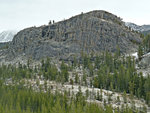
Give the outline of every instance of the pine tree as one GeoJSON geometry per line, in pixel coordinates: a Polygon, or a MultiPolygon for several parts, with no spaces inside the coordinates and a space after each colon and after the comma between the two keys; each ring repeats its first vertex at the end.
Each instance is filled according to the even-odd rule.
{"type": "Polygon", "coordinates": [[[127,103],[127,96],[125,90],[123,93],[123,97],[124,103],[127,103]]]}
{"type": "Polygon", "coordinates": [[[143,51],[142,46],[139,46],[138,53],[138,57],[140,61],[142,59],[143,51]]]}

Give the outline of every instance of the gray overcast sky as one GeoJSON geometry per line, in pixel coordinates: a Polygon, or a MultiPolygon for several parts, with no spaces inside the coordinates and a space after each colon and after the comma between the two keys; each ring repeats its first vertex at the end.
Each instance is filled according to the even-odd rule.
{"type": "Polygon", "coordinates": [[[86,12],[94,10],[105,10],[117,15],[117,16],[121,17],[125,21],[129,22],[133,22],[139,25],[146,24],[150,24],[150,0],[0,0],[0,31],[5,30],[15,29],[19,30],[27,27],[34,26],[38,26],[46,24],[48,24],[48,21],[51,20],[59,21],[81,13],[82,12],[86,12]]]}

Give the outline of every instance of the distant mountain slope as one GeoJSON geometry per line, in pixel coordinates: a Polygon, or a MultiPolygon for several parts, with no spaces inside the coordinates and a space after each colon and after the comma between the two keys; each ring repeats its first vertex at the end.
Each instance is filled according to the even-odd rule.
{"type": "Polygon", "coordinates": [[[83,14],[78,15],[71,18],[67,20],[62,21],[52,24],[39,27],[33,27],[25,29],[21,31],[15,35],[8,52],[9,54],[7,55],[8,59],[15,57],[22,55],[35,59],[39,59],[47,57],[47,56],[62,59],[71,59],[75,56],[80,57],[82,51],[85,53],[90,54],[88,53],[93,53],[97,54],[107,50],[111,52],[115,52],[117,49],[117,47],[119,47],[121,52],[123,53],[130,52],[136,50],[137,50],[138,46],[137,45],[142,42],[141,41],[139,34],[132,32],[127,28],[122,20],[118,17],[117,16],[105,11],[94,11],[83,14]]]}
{"type": "Polygon", "coordinates": [[[0,33],[0,43],[12,41],[12,40],[14,36],[17,32],[15,31],[4,31],[0,33]]]}
{"type": "Polygon", "coordinates": [[[146,31],[141,32],[145,35],[146,35],[150,34],[150,30],[146,31]]]}
{"type": "Polygon", "coordinates": [[[150,25],[144,25],[140,26],[133,23],[127,22],[125,23],[126,25],[127,26],[134,30],[134,31],[138,31],[143,33],[146,34],[150,33],[150,25]]]}

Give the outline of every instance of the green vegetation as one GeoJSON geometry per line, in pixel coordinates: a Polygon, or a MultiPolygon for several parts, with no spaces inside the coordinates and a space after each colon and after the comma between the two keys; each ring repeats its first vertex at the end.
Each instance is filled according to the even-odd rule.
{"type": "MultiPolygon", "coordinates": [[[[81,92],[81,88],[79,86],[79,92],[75,95],[70,95],[67,91],[62,94],[60,94],[56,89],[55,93],[56,94],[52,93],[50,88],[47,88],[46,93],[42,90],[36,91],[32,89],[32,86],[26,88],[24,85],[23,79],[33,79],[37,78],[37,76],[41,77],[45,80],[57,81],[61,83],[80,84],[84,84],[86,87],[88,78],[90,78],[90,86],[93,86],[97,88],[109,90],[117,92],[123,92],[123,99],[126,104],[127,98],[127,94],[125,93],[130,93],[131,99],[135,96],[145,99],[147,104],[150,106],[150,76],[144,77],[143,78],[142,73],[137,73],[135,67],[135,63],[134,59],[130,57],[130,56],[126,58],[120,55],[119,48],[118,51],[113,55],[108,52],[104,53],[101,55],[89,55],[83,54],[81,59],[77,61],[76,57],[72,63],[72,64],[62,61],[58,66],[48,58],[46,60],[42,60],[40,65],[33,67],[32,68],[31,61],[28,61],[27,65],[23,65],[19,63],[18,66],[8,65],[4,65],[0,66],[0,113],[60,113],[112,113],[113,111],[116,113],[131,113],[134,111],[129,108],[112,110],[114,109],[108,104],[106,104],[106,100],[104,100],[104,108],[98,104],[86,102],[86,98],[88,98],[90,92],[87,89],[85,97],[81,92]],[[82,65],[84,74],[81,80],[77,72],[75,75],[75,79],[69,79],[69,71],[80,67],[82,65]],[[12,84],[7,84],[8,79],[12,79],[12,84]]],[[[97,92],[96,100],[102,101],[102,90],[99,91],[101,92],[97,92]]],[[[109,95],[108,101],[111,102],[111,95],[109,95]]],[[[37,81],[36,85],[39,85],[39,81],[37,81]]],[[[120,100],[118,96],[118,103],[120,100]]],[[[44,85],[47,86],[45,81],[44,85]]]]}
{"type": "Polygon", "coordinates": [[[140,98],[144,98],[150,106],[150,99],[149,101],[150,95],[149,96],[150,90],[150,76],[148,75],[147,77],[143,77],[142,73],[137,73],[136,69],[135,68],[135,63],[134,59],[130,57],[130,56],[126,58],[122,57],[118,58],[119,53],[118,55],[117,52],[113,57],[110,53],[106,52],[101,56],[96,56],[96,58],[89,57],[85,56],[83,58],[83,63],[84,67],[88,69],[91,74],[89,75],[92,76],[92,84],[94,87],[101,88],[118,92],[131,93],[129,94],[134,95],[140,98]],[[89,59],[91,59],[96,59],[93,61],[89,59]],[[97,75],[96,77],[92,75],[97,75]],[[92,71],[91,69],[92,66],[92,71]],[[98,71],[95,71],[96,70],[98,71]]]}
{"type": "MultiPolygon", "coordinates": [[[[113,110],[111,106],[107,106],[107,104],[104,108],[99,105],[92,103],[87,103],[83,97],[82,93],[80,93],[80,92],[76,94],[76,98],[70,97],[73,99],[71,99],[67,97],[68,93],[63,94],[65,95],[59,94],[56,90],[55,94],[52,94],[50,88],[46,93],[42,92],[36,92],[34,91],[30,88],[25,88],[21,85],[11,86],[6,86],[2,85],[2,81],[1,80],[0,91],[1,91],[0,96],[0,113],[94,113],[113,113],[113,110]]],[[[123,111],[123,113],[133,113],[131,109],[127,108],[120,111],[119,109],[115,109],[115,113],[119,113],[119,112],[123,111]]]]}
{"type": "MultiPolygon", "coordinates": [[[[38,92],[33,91],[29,88],[30,89],[26,89],[20,86],[20,85],[18,86],[13,87],[11,86],[0,86],[0,92],[1,90],[0,97],[0,113],[82,113],[93,113],[94,111],[97,112],[102,112],[105,110],[102,108],[95,104],[89,104],[84,102],[86,101],[82,101],[80,95],[77,97],[81,99],[80,100],[78,99],[69,100],[69,98],[65,97],[68,95],[62,95],[58,93],[52,94],[49,89],[48,93],[38,92]]],[[[112,111],[112,108],[108,108],[111,109],[112,111]]]]}
{"type": "Polygon", "coordinates": [[[143,43],[143,51],[146,52],[150,52],[150,35],[148,35],[144,38],[143,43]]]}
{"type": "Polygon", "coordinates": [[[150,35],[146,35],[144,38],[142,43],[139,47],[138,54],[140,60],[142,58],[142,54],[143,55],[146,53],[150,52],[150,35]]]}

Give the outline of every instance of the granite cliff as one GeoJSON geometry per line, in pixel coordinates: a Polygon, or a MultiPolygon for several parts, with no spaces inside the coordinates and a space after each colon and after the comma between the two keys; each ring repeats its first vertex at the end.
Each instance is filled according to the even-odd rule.
{"type": "Polygon", "coordinates": [[[97,53],[97,54],[107,50],[111,52],[115,52],[119,46],[121,53],[126,53],[131,52],[137,50],[138,46],[138,44],[142,42],[141,41],[140,35],[136,33],[129,30],[125,25],[121,18],[117,17],[117,16],[105,11],[100,10],[100,11],[96,10],[98,11],[94,11],[86,13],[82,13],[71,18],[66,20],[51,24],[38,27],[33,27],[25,29],[19,32],[15,36],[8,49],[6,53],[6,58],[10,60],[22,55],[28,58],[30,57],[31,58],[37,60],[44,58],[48,56],[51,57],[55,57],[61,59],[71,59],[75,56],[80,57],[81,51],[82,51],[88,54],[91,53],[97,53]]]}

